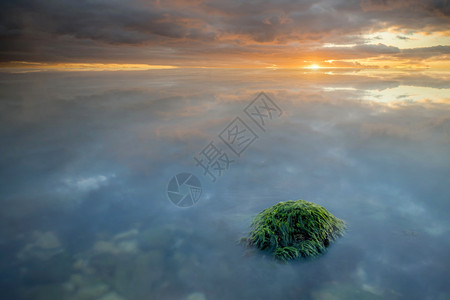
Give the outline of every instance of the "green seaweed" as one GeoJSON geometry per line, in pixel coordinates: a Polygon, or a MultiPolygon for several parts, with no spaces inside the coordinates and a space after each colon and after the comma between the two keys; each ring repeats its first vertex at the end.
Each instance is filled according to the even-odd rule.
{"type": "Polygon", "coordinates": [[[302,200],[290,201],[281,202],[260,212],[253,220],[250,236],[246,241],[248,245],[271,252],[278,260],[285,262],[298,259],[302,257],[313,257],[325,252],[330,243],[343,234],[345,230],[345,223],[334,216],[323,207],[317,204],[302,200]]]}

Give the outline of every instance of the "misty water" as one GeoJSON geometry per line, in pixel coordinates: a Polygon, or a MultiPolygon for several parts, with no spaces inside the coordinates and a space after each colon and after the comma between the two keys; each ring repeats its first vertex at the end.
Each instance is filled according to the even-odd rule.
{"type": "Polygon", "coordinates": [[[437,72],[262,70],[173,69],[148,71],[7,73],[0,74],[0,200],[0,283],[3,299],[197,299],[450,299],[449,275],[450,139],[449,73],[437,72]],[[349,225],[345,235],[333,243],[325,254],[313,259],[281,265],[265,253],[245,248],[237,242],[247,234],[253,215],[281,201],[302,199],[322,205],[349,225]],[[194,206],[181,208],[173,204],[167,196],[168,181],[175,175],[184,172],[192,174],[201,182],[201,195],[194,206]],[[255,139],[237,156],[219,136],[237,117],[251,129],[255,139]],[[195,160],[211,142],[232,161],[214,180],[195,160]],[[262,91],[280,108],[260,127],[244,110],[262,91]]]}

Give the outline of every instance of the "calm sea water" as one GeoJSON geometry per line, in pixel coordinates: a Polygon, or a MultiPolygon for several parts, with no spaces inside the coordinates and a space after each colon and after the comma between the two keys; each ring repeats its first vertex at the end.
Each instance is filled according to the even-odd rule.
{"type": "Polygon", "coordinates": [[[175,69],[168,70],[112,72],[6,73],[0,75],[0,283],[2,299],[198,299],[450,299],[449,213],[450,209],[450,74],[445,72],[325,71],[175,69]],[[248,232],[252,216],[277,202],[298,199],[319,203],[348,224],[347,234],[332,244],[327,253],[315,259],[282,265],[262,253],[244,248],[236,242],[248,232]],[[201,195],[195,205],[187,208],[176,207],[167,197],[168,181],[182,171],[194,175],[201,184],[201,195]],[[197,162],[213,145],[230,163],[220,171],[211,166],[215,181],[197,162]],[[263,91],[278,107],[269,118],[269,110],[259,107],[266,117],[245,114],[245,109],[263,91]],[[237,155],[226,143],[228,138],[244,122],[248,136],[239,140],[237,155]]]}

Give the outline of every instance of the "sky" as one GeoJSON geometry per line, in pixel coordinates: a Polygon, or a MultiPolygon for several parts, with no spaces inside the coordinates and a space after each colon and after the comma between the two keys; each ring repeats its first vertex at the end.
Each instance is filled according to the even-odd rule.
{"type": "Polygon", "coordinates": [[[135,70],[155,68],[184,67],[289,68],[398,68],[404,69],[448,68],[450,49],[450,5],[447,0],[349,0],[295,1],[291,0],[263,1],[176,0],[158,1],[135,0],[127,1],[95,0],[74,1],[42,0],[5,0],[0,3],[0,65],[4,68],[58,69],[79,70],[135,70]]]}
{"type": "Polygon", "coordinates": [[[1,0],[0,5],[0,245],[0,288],[9,299],[31,299],[65,298],[52,293],[64,289],[72,276],[81,274],[85,282],[105,284],[126,299],[188,299],[191,292],[204,292],[209,299],[296,299],[308,294],[310,299],[323,299],[323,295],[343,293],[345,299],[449,299],[449,220],[450,166],[450,5],[448,0],[281,0],[277,1],[201,0],[1,0]],[[247,233],[254,214],[278,202],[301,199],[322,205],[349,225],[348,232],[318,261],[282,267],[262,255],[247,253],[235,240],[247,233]],[[213,140],[224,152],[228,150],[220,135],[237,116],[253,130],[258,139],[240,156],[228,153],[234,162],[214,183],[193,160],[213,140]],[[96,251],[96,244],[133,230],[141,241],[159,244],[157,260],[145,265],[150,254],[143,246],[127,260],[120,256],[106,263],[96,251]],[[181,171],[195,174],[203,186],[200,200],[191,208],[177,208],[167,197],[168,181],[181,171]],[[282,113],[263,131],[243,111],[262,90],[278,104],[282,113]],[[36,249],[35,236],[47,232],[59,239],[63,253],[43,263],[16,254],[36,249]],[[168,240],[145,235],[151,229],[172,236],[168,240]],[[130,276],[117,280],[110,267],[130,276]],[[88,268],[79,271],[75,259],[88,268]]]}

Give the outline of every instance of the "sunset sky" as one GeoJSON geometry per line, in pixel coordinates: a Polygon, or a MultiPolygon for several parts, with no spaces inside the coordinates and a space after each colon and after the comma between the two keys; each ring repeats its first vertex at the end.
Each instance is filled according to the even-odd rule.
{"type": "Polygon", "coordinates": [[[269,1],[178,0],[158,1],[134,0],[129,1],[95,0],[72,1],[68,0],[7,0],[0,3],[0,63],[1,67],[88,69],[138,69],[176,67],[245,67],[268,68],[393,68],[413,69],[420,68],[450,68],[450,3],[446,0],[353,0],[291,1],[287,0],[269,1]]]}
{"type": "MultiPolygon", "coordinates": [[[[450,299],[450,183],[450,0],[4,0],[0,1],[0,288],[2,299],[108,299],[123,300],[174,299],[251,299],[450,299]],[[316,203],[348,224],[347,233],[317,258],[279,265],[268,252],[252,249],[247,236],[258,213],[280,202],[300,199],[316,203]],[[186,177],[185,172],[197,178],[193,185],[177,180],[186,177]]],[[[292,241],[282,252],[310,245],[310,236],[292,232],[292,241]]]]}

